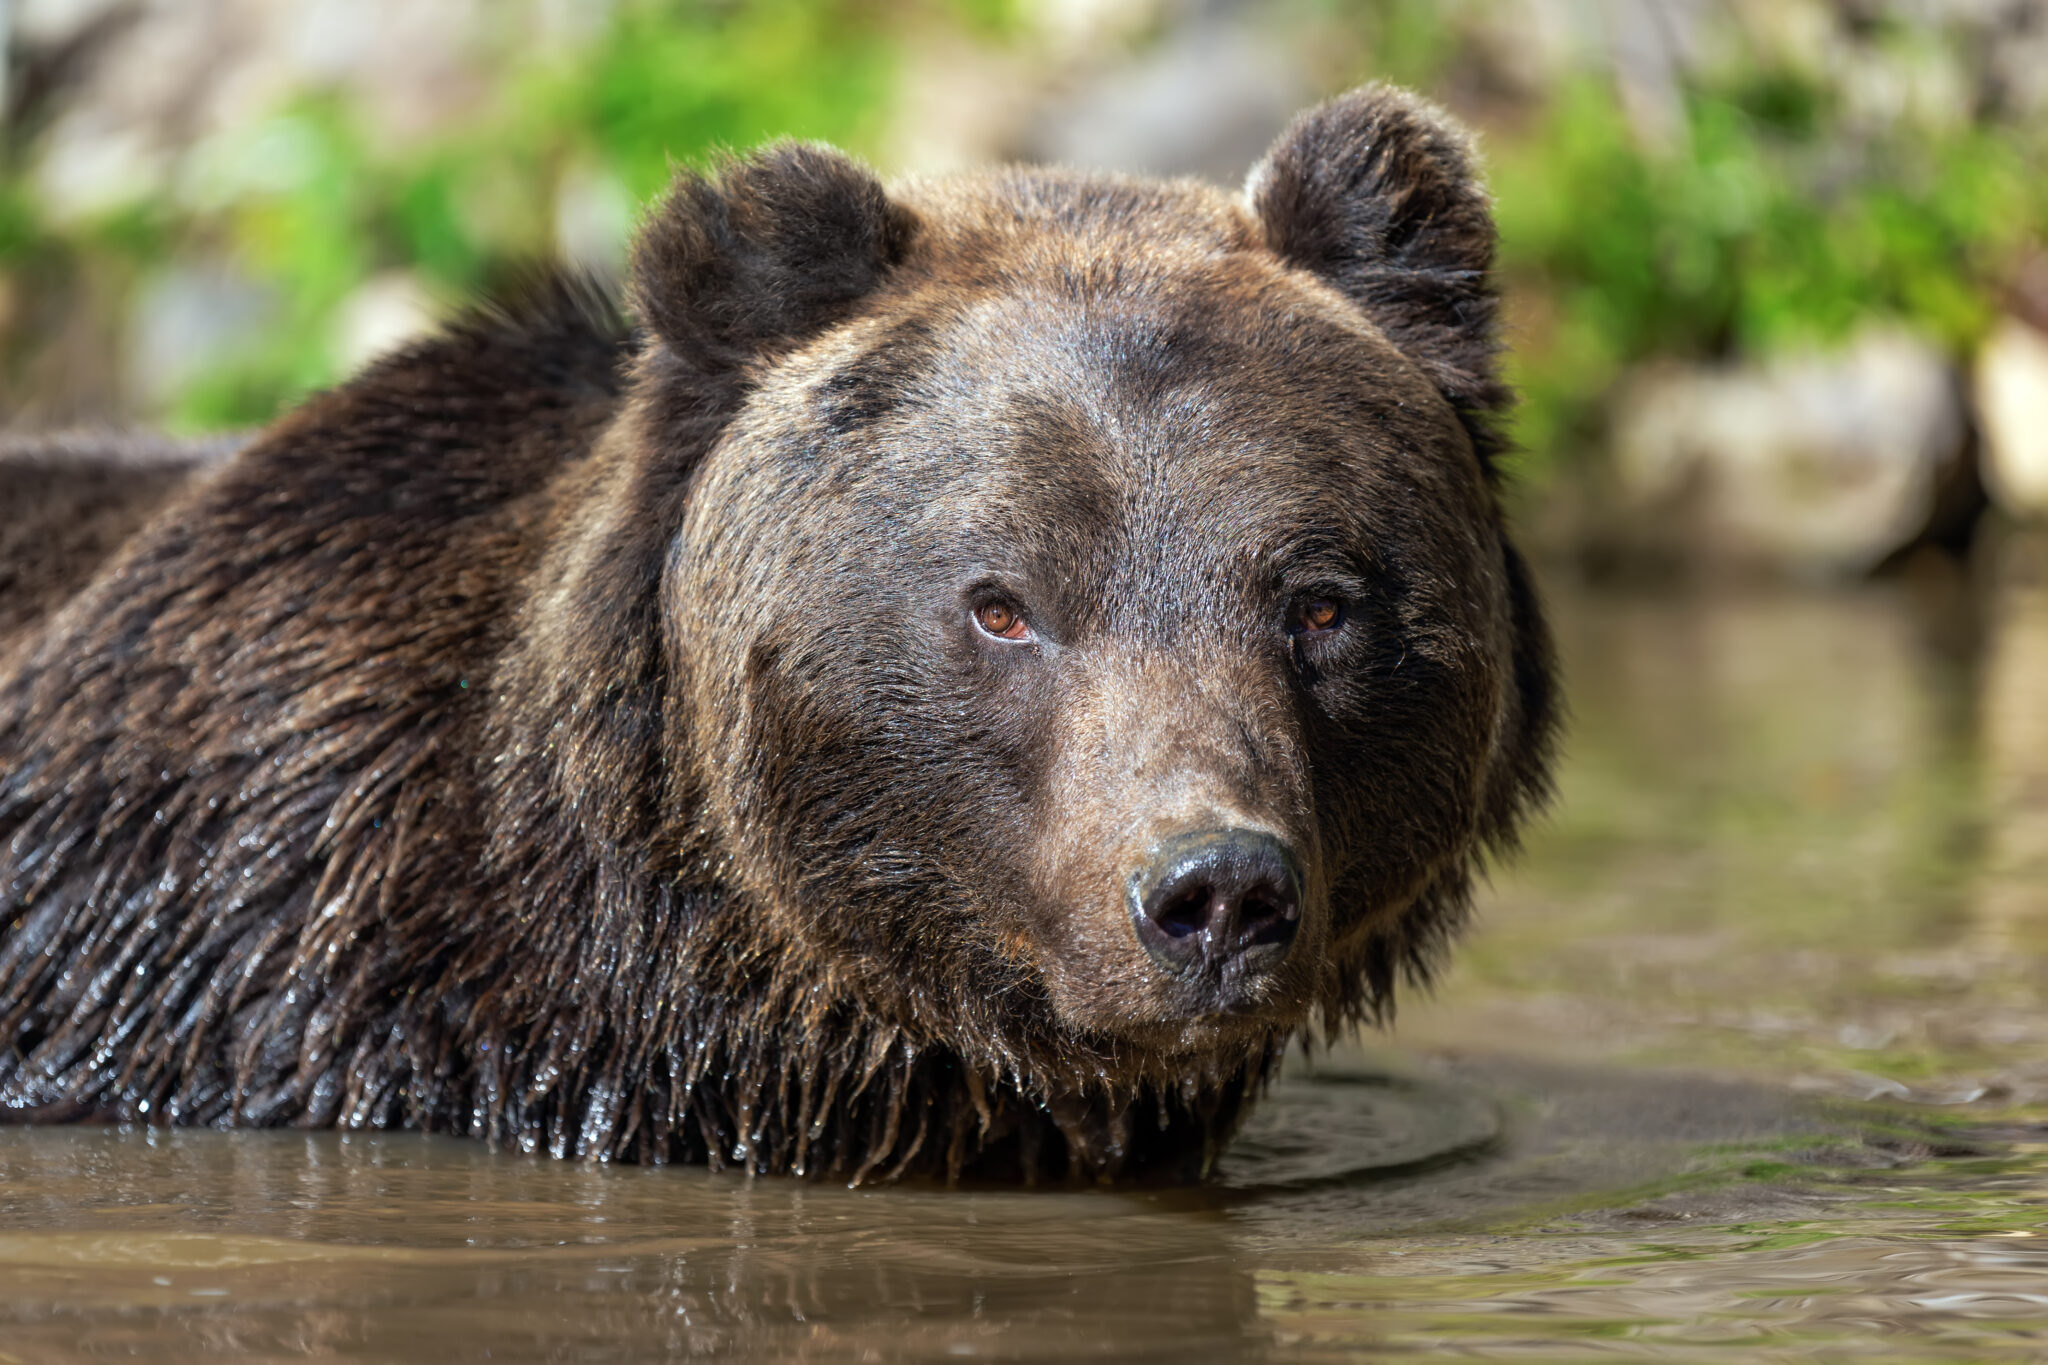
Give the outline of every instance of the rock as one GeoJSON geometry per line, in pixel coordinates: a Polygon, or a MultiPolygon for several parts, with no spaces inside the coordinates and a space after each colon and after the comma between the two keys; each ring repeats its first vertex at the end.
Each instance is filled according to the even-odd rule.
{"type": "Polygon", "coordinates": [[[366,280],[342,305],[336,321],[334,348],[335,361],[345,374],[431,331],[442,311],[417,277],[406,271],[385,271],[366,280]]]}
{"type": "Polygon", "coordinates": [[[136,295],[128,326],[125,371],[128,391],[150,411],[160,410],[200,375],[234,357],[277,313],[281,303],[274,293],[224,260],[191,266],[174,264],[146,281],[136,295]]]}
{"type": "Polygon", "coordinates": [[[1003,149],[1023,159],[1152,175],[1196,175],[1221,183],[1233,182],[1312,94],[1298,61],[1276,37],[1256,21],[1256,11],[1238,15],[1233,5],[1192,9],[1184,20],[1127,60],[1091,71],[1040,109],[1014,145],[1003,149]]]}
{"type": "Polygon", "coordinates": [[[2017,318],[2008,317],[1995,330],[1979,354],[1973,378],[1973,396],[1983,440],[1983,465],[1988,488],[1996,504],[2010,515],[2026,519],[2048,518],[2048,334],[2017,318]]]}
{"type": "Polygon", "coordinates": [[[8,37],[44,49],[80,41],[98,25],[88,56],[79,62],[35,156],[34,181],[45,212],[59,225],[88,220],[159,197],[176,184],[187,151],[314,95],[338,95],[378,144],[407,145],[474,118],[508,53],[524,45],[572,43],[590,24],[549,14],[563,6],[536,0],[489,5],[476,0],[29,0],[8,37]]]}
{"type": "Polygon", "coordinates": [[[557,250],[565,261],[610,278],[623,277],[636,207],[632,195],[617,175],[596,164],[581,163],[570,166],[563,174],[557,189],[553,216],[557,250]]]}
{"type": "Polygon", "coordinates": [[[1966,422],[1958,384],[1946,356],[1927,341],[1895,328],[1874,326],[1837,351],[1793,353],[1725,367],[1652,366],[1625,382],[1614,407],[1613,462],[1620,502],[1619,538],[1710,560],[1734,561],[1812,577],[1863,573],[1922,533],[1948,485],[1965,473],[1966,422]]]}

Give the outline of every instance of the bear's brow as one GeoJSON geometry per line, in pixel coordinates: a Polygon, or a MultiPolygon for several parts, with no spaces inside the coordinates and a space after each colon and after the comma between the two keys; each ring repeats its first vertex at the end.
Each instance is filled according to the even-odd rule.
{"type": "Polygon", "coordinates": [[[864,347],[859,355],[818,382],[813,390],[817,411],[827,430],[836,435],[846,434],[882,419],[899,408],[919,404],[910,381],[926,367],[932,357],[934,332],[929,319],[911,316],[892,323],[864,347]]]}

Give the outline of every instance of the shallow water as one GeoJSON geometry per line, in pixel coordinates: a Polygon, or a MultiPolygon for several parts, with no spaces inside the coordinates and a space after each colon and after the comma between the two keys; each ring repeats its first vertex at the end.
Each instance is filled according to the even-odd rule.
{"type": "Polygon", "coordinates": [[[574,1166],[420,1136],[0,1129],[0,1363],[109,1358],[615,1360],[684,1352],[766,1359],[1343,1359],[1437,1353],[1524,1358],[2023,1360],[2048,1355],[2048,669],[2048,593],[2013,584],[1975,597],[1938,581],[1830,594],[1565,598],[1558,613],[1577,715],[1560,810],[1484,899],[1480,924],[1432,1000],[1411,1000],[1391,1033],[1293,1067],[1209,1189],[1152,1192],[852,1190],[685,1170],[574,1166]]]}

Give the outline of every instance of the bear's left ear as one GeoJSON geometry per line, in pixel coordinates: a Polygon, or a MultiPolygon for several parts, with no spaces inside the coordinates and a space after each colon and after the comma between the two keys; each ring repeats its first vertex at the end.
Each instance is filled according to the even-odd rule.
{"type": "Polygon", "coordinates": [[[1497,426],[1512,398],[1497,372],[1496,300],[1490,275],[1496,238],[1489,201],[1475,171],[1470,138],[1450,117],[1419,97],[1386,85],[1370,85],[1304,113],[1281,135],[1247,180],[1246,197],[1262,225],[1268,245],[1281,258],[1324,277],[1365,311],[1395,345],[1435,383],[1462,418],[1484,462],[1503,444],[1497,426]]]}
{"type": "Polygon", "coordinates": [[[891,202],[875,177],[852,159],[828,147],[784,141],[714,167],[707,175],[684,171],[644,224],[633,251],[630,294],[637,314],[677,357],[705,373],[726,374],[759,355],[797,343],[842,317],[900,260],[915,224],[907,211],[891,202]]]}

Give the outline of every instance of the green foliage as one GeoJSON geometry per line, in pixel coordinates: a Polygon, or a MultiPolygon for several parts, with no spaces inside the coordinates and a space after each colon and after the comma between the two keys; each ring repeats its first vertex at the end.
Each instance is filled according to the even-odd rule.
{"type": "Polygon", "coordinates": [[[745,7],[657,0],[629,0],[593,42],[566,52],[522,54],[500,80],[496,105],[453,137],[412,150],[379,145],[356,112],[328,102],[290,112],[254,137],[289,147],[286,170],[274,184],[243,186],[211,225],[236,257],[284,301],[272,326],[231,362],[212,369],[180,397],[170,419],[188,430],[261,421],[300,393],[336,378],[332,341],[336,312],[357,286],[378,270],[406,266],[449,298],[463,297],[512,264],[549,252],[555,197],[564,175],[578,168],[615,182],[638,204],[659,193],[680,163],[700,162],[714,151],[788,134],[862,145],[888,90],[889,50],[875,22],[849,0],[777,0],[745,7]]]}
{"type": "Polygon", "coordinates": [[[20,184],[0,184],[0,265],[12,265],[32,257],[45,247],[45,235],[34,199],[20,184]]]}
{"type": "Polygon", "coordinates": [[[667,184],[674,162],[699,160],[710,149],[740,148],[781,135],[861,144],[873,130],[872,121],[888,93],[891,70],[887,46],[862,7],[839,0],[772,0],[738,7],[643,2],[623,6],[601,40],[566,63],[538,68],[513,84],[519,113],[508,137],[490,136],[488,145],[527,155],[593,154],[619,174],[636,199],[650,198],[667,184]]]}
{"type": "MultiPolygon", "coordinates": [[[[553,251],[556,198],[566,175],[582,175],[640,206],[663,189],[676,167],[778,136],[816,137],[859,149],[871,143],[893,79],[892,12],[858,0],[770,0],[737,6],[709,0],[621,0],[594,37],[562,48],[509,44],[486,107],[461,128],[423,141],[380,135],[366,111],[332,95],[315,95],[191,150],[179,172],[179,194],[56,231],[44,225],[21,164],[0,179],[0,271],[115,257],[141,266],[137,278],[176,259],[226,259],[264,290],[275,304],[244,344],[211,362],[172,399],[168,423],[188,431],[259,423],[306,391],[337,379],[336,331],[340,308],[363,283],[382,270],[408,269],[438,295],[459,300],[515,264],[553,251]]],[[[1004,0],[958,0],[963,20],[978,31],[996,33],[1012,20],[1004,0]]]]}
{"type": "Polygon", "coordinates": [[[1669,148],[1645,147],[1609,85],[1581,80],[1561,89],[1528,132],[1494,144],[1492,162],[1505,277],[1521,299],[1536,304],[1531,334],[1516,338],[1516,377],[1527,399],[1520,433],[1530,472],[1540,480],[1556,462],[1592,448],[1601,400],[1623,367],[1655,356],[1712,357],[1834,342],[1871,317],[1900,319],[1965,354],[1988,327],[1999,280],[2023,245],[2048,230],[2048,196],[2028,169],[2043,151],[2036,131],[1967,124],[1940,130],[1897,126],[1866,135],[1847,127],[1828,89],[1789,72],[1765,70],[1687,92],[1682,133],[1669,148]]]}
{"type": "MultiPolygon", "coordinates": [[[[1019,0],[616,0],[598,32],[553,46],[507,36],[475,116],[425,138],[396,135],[342,95],[321,91],[187,151],[168,189],[90,221],[51,224],[19,151],[0,167],[0,318],[11,308],[0,363],[16,364],[32,330],[67,312],[59,292],[89,279],[101,296],[140,289],[171,265],[227,261],[271,301],[243,344],[214,355],[169,399],[171,423],[186,430],[246,425],[338,375],[341,310],[379,272],[403,269],[444,300],[467,297],[520,261],[553,252],[565,187],[585,187],[626,217],[663,190],[675,168],[785,134],[873,150],[897,79],[897,54],[909,27],[948,24],[987,44],[1030,45],[1032,11],[1019,0]]],[[[2043,133],[1958,120],[1947,126],[1881,125],[1845,109],[1836,76],[1756,58],[1694,81],[1680,96],[1676,131],[1661,145],[1644,141],[1604,73],[1567,80],[1533,105],[1526,90],[1502,104],[1472,26],[1483,5],[1415,0],[1297,0],[1285,9],[1319,36],[1302,58],[1331,81],[1384,77],[1448,93],[1497,92],[1470,105],[1490,130],[1488,148],[1514,308],[1513,375],[1526,397],[1518,433],[1534,480],[1597,447],[1603,399],[1623,370],[1653,356],[1712,357],[1836,340],[1873,315],[1904,319],[1964,353],[1989,323],[1998,282],[2025,244],[2048,235],[2043,133]]],[[[1894,25],[1862,41],[1905,51],[1928,34],[1894,25]]]]}

